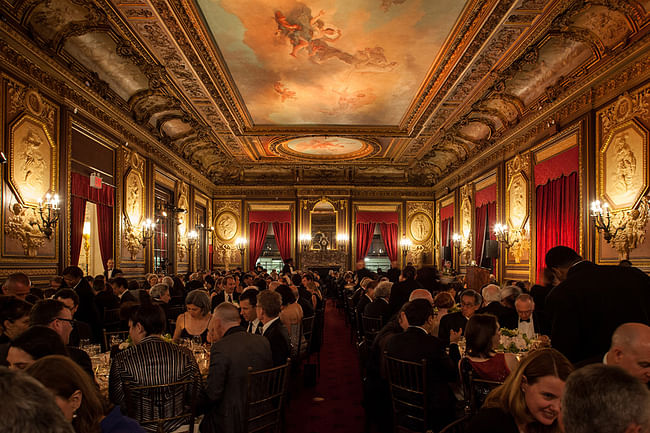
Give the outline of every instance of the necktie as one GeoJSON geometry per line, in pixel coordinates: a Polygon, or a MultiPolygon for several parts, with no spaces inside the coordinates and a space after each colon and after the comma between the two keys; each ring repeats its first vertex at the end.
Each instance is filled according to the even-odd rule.
{"type": "Polygon", "coordinates": [[[530,319],[520,319],[520,322],[523,323],[530,323],[530,319]]]}
{"type": "Polygon", "coordinates": [[[262,335],[262,333],[263,325],[261,321],[259,321],[255,333],[255,334],[262,335]]]}
{"type": "Polygon", "coordinates": [[[230,303],[232,303],[232,298],[230,294],[226,295],[228,296],[227,302],[230,303]]]}
{"type": "Polygon", "coordinates": [[[247,332],[250,333],[252,333],[252,327],[253,323],[252,321],[250,322],[249,323],[247,332]]]}

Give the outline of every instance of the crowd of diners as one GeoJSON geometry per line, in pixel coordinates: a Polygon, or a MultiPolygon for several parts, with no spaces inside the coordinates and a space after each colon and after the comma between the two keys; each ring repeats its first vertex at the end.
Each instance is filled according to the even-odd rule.
{"type": "MultiPolygon", "coordinates": [[[[370,431],[390,431],[400,413],[393,413],[386,371],[386,357],[415,362],[427,361],[428,429],[436,433],[463,416],[467,432],[535,433],[540,432],[650,432],[650,277],[632,266],[600,266],[585,260],[568,247],[555,247],[547,253],[543,281],[535,285],[522,281],[490,282],[483,287],[469,288],[461,276],[443,284],[435,266],[391,268],[385,271],[369,271],[361,260],[354,271],[331,271],[326,275],[295,269],[290,258],[281,270],[268,271],[259,266],[245,273],[241,269],[173,275],[147,274],[144,280],[128,279],[109,259],[104,274],[89,278],[76,266],[66,268],[45,287],[34,287],[26,274],[14,273],[3,282],[0,304],[0,366],[0,391],[5,398],[0,414],[8,431],[108,433],[157,431],[132,418],[125,386],[165,384],[193,380],[201,392],[196,400],[201,432],[237,432],[242,426],[246,400],[245,383],[249,368],[261,371],[300,357],[300,350],[317,351],[319,347],[300,348],[300,323],[324,310],[327,298],[339,298],[352,305],[357,335],[365,346],[364,405],[370,431]],[[473,413],[468,412],[463,387],[463,366],[468,366],[475,377],[500,383],[473,413]],[[107,390],[99,389],[87,347],[94,344],[112,352],[107,390]],[[536,340],[536,349],[518,356],[498,349],[502,327],[536,340]],[[205,346],[210,353],[209,369],[203,375],[192,352],[184,345],[188,340],[205,346]],[[127,347],[110,347],[103,332],[112,329],[128,331],[127,347]],[[383,325],[370,341],[364,340],[363,317],[377,318],[383,325]]],[[[164,425],[165,432],[179,429],[180,423],[173,420],[164,425]]],[[[176,411],[170,399],[168,413],[176,411]]],[[[327,314],[343,314],[331,308],[327,314]]],[[[314,334],[324,332],[316,326],[314,334]]]]}

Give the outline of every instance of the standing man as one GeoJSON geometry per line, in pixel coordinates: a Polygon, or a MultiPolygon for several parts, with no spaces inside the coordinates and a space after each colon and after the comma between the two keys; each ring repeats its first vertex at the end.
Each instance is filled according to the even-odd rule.
{"type": "Polygon", "coordinates": [[[422,287],[415,279],[416,275],[416,271],[415,267],[409,265],[404,268],[399,282],[396,283],[392,286],[390,296],[389,303],[391,314],[395,314],[408,300],[411,292],[422,287]]]}
{"type": "Polygon", "coordinates": [[[117,277],[116,276],[116,271],[117,271],[114,266],[114,260],[111,258],[107,260],[106,265],[106,269],[104,272],[104,276],[106,280],[117,277]]]}
{"type": "Polygon", "coordinates": [[[277,366],[285,364],[290,356],[290,341],[288,332],[285,326],[279,319],[279,314],[281,310],[282,299],[279,293],[268,290],[258,293],[256,309],[257,316],[263,324],[262,333],[269,341],[273,360],[273,366],[277,366]]]}
{"type": "Polygon", "coordinates": [[[547,296],[546,305],[551,323],[551,344],[572,362],[577,363],[604,353],[608,350],[612,336],[617,327],[626,322],[634,322],[650,325],[650,277],[637,268],[616,266],[601,266],[582,259],[573,249],[565,246],[558,246],[549,250],[545,258],[547,268],[551,269],[560,282],[547,296]]]}
{"type": "Polygon", "coordinates": [[[210,364],[206,387],[204,392],[203,399],[206,403],[206,413],[199,430],[203,433],[232,433],[239,432],[245,420],[248,367],[256,371],[271,368],[273,363],[270,345],[267,339],[261,336],[245,332],[244,328],[240,326],[240,317],[237,309],[233,304],[223,303],[217,306],[209,324],[208,339],[212,344],[210,351],[210,364]]]}
{"type": "Polygon", "coordinates": [[[290,275],[294,273],[294,268],[293,259],[289,258],[285,260],[283,268],[281,273],[285,275],[290,275]]]}
{"type": "Polygon", "coordinates": [[[93,343],[99,343],[102,338],[101,322],[95,301],[95,295],[90,285],[87,280],[83,278],[83,272],[78,266],[71,266],[64,269],[62,276],[68,287],[74,290],[77,294],[79,298],[78,308],[74,315],[75,319],[89,324],[92,330],[93,338],[93,343]]]}

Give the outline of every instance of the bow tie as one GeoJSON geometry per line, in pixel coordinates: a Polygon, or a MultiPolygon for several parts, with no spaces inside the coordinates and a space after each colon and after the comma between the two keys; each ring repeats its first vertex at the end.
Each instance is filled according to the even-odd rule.
{"type": "Polygon", "coordinates": [[[530,319],[520,319],[520,323],[525,323],[523,322],[527,323],[530,323],[530,319]]]}

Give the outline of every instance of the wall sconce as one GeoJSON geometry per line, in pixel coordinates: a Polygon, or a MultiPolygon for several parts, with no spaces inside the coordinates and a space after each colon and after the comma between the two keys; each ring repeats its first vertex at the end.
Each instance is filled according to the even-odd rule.
{"type": "Polygon", "coordinates": [[[86,265],[85,263],[86,271],[86,275],[88,275],[89,267],[89,250],[90,246],[89,242],[91,230],[90,227],[90,223],[91,222],[88,221],[84,222],[83,231],[83,235],[84,245],[83,245],[85,253],[86,261],[85,259],[86,265]]]}
{"type": "Polygon", "coordinates": [[[405,259],[412,244],[411,240],[405,237],[402,237],[400,241],[400,246],[404,259],[405,259]]]}
{"type": "Polygon", "coordinates": [[[302,251],[306,251],[311,243],[311,235],[306,233],[304,233],[300,235],[299,240],[302,250],[302,251]]]}
{"type": "Polygon", "coordinates": [[[244,259],[244,255],[247,243],[246,239],[242,237],[238,237],[235,241],[235,248],[237,248],[240,252],[242,265],[243,265],[244,259]]]}
{"type": "Polygon", "coordinates": [[[497,223],[494,227],[494,231],[497,242],[503,245],[506,249],[510,249],[516,241],[511,241],[510,239],[508,226],[505,224],[497,223]]]}
{"type": "Polygon", "coordinates": [[[187,238],[188,244],[191,250],[197,243],[198,239],[198,233],[196,230],[192,230],[187,234],[187,238]]]}
{"type": "Polygon", "coordinates": [[[452,236],[452,241],[454,245],[457,249],[460,248],[463,238],[460,234],[456,233],[455,232],[452,236]]]}
{"type": "Polygon", "coordinates": [[[52,195],[48,192],[45,197],[45,201],[39,200],[38,204],[41,223],[35,223],[43,234],[49,239],[50,239],[56,226],[60,216],[59,196],[56,194],[52,195]]]}
{"type": "Polygon", "coordinates": [[[341,250],[346,251],[349,240],[349,237],[347,233],[339,233],[336,238],[337,242],[337,245],[341,250]]]}
{"type": "Polygon", "coordinates": [[[141,243],[144,249],[145,246],[146,248],[147,241],[153,237],[155,229],[155,225],[156,225],[151,219],[147,219],[143,224],[142,229],[142,239],[141,243]]]}
{"type": "Polygon", "coordinates": [[[591,215],[593,218],[594,226],[598,232],[602,231],[604,239],[609,243],[611,239],[615,237],[617,233],[625,228],[626,224],[613,228],[611,226],[611,215],[608,203],[602,203],[598,200],[591,202],[591,215]]]}

